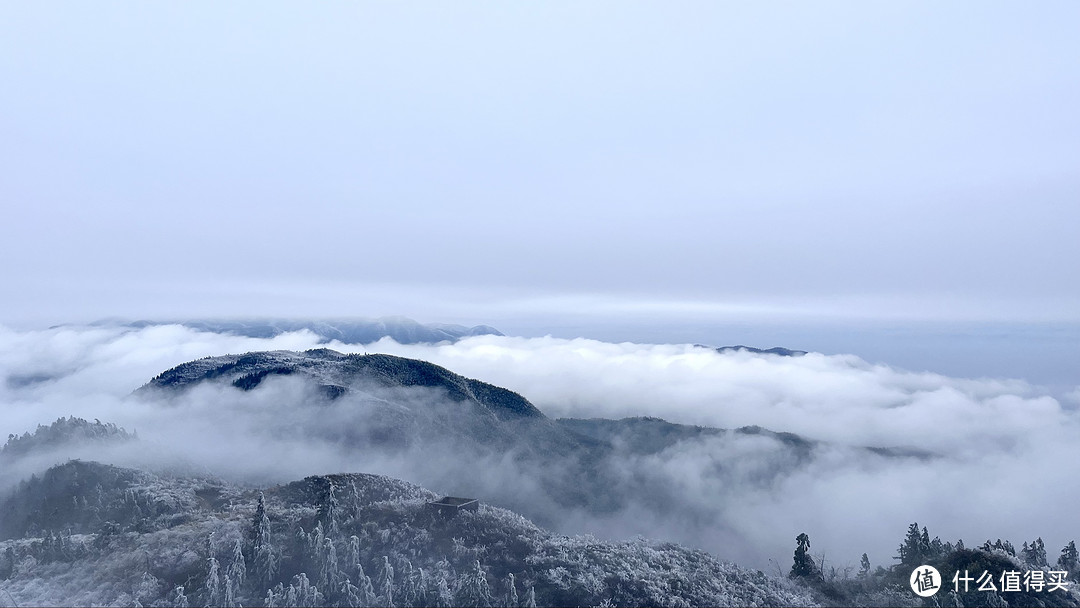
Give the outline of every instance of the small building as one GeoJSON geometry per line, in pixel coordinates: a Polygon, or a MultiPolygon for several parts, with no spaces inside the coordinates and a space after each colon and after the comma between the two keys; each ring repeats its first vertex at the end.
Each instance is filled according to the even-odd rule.
{"type": "Polygon", "coordinates": [[[434,511],[443,516],[447,517],[451,517],[464,510],[478,511],[479,501],[474,498],[469,498],[446,496],[436,501],[428,502],[427,505],[428,509],[434,511]]]}

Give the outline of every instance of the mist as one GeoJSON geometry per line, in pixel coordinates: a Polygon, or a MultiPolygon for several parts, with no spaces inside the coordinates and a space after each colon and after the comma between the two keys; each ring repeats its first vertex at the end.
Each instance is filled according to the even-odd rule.
{"type": "Polygon", "coordinates": [[[1080,484],[1068,469],[1079,456],[1077,402],[1056,398],[1023,380],[957,378],[869,363],[852,355],[809,355],[792,358],[718,352],[690,345],[656,345],[573,339],[483,336],[440,345],[401,345],[386,339],[370,345],[319,344],[319,338],[305,331],[258,339],[194,331],[176,325],[138,329],[63,327],[38,331],[0,330],[0,433],[19,434],[67,415],[112,422],[139,434],[140,444],[108,447],[85,445],[4,470],[3,483],[67,458],[97,459],[128,466],[181,467],[250,484],[278,483],[317,473],[364,472],[387,474],[448,494],[468,492],[486,502],[506,506],[560,532],[622,538],[640,535],[699,547],[744,565],[787,572],[795,535],[805,531],[828,566],[854,566],[864,551],[875,565],[889,566],[906,526],[915,520],[946,541],[961,538],[969,545],[1000,537],[1018,543],[1041,536],[1053,552],[1077,535],[1070,506],[1080,499],[1080,484]],[[451,440],[420,445],[379,446],[363,439],[364,432],[398,412],[436,416],[451,403],[438,391],[412,388],[386,391],[369,387],[332,402],[319,398],[308,383],[293,377],[271,377],[250,392],[205,382],[169,399],[131,392],[165,369],[204,356],[263,350],[300,350],[320,346],[346,352],[380,352],[430,361],[460,374],[519,392],[551,418],[654,416],[676,423],[726,428],[754,425],[816,441],[811,458],[800,460],[771,436],[730,434],[686,439],[658,452],[607,460],[596,465],[620,503],[605,509],[566,508],[548,494],[552,482],[579,473],[570,469],[541,470],[514,449],[496,453],[451,440]],[[904,448],[920,456],[887,456],[864,447],[904,448]]]}

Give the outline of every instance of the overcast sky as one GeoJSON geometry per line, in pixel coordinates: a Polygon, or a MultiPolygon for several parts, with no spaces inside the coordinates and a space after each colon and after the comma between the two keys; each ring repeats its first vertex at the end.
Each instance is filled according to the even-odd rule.
{"type": "Polygon", "coordinates": [[[322,316],[404,314],[428,321],[488,322],[539,315],[737,319],[1080,321],[1080,36],[1080,3],[1069,2],[738,3],[698,2],[392,3],[180,3],[0,3],[0,259],[0,323],[53,323],[115,315],[133,317],[256,315],[322,316]]]}

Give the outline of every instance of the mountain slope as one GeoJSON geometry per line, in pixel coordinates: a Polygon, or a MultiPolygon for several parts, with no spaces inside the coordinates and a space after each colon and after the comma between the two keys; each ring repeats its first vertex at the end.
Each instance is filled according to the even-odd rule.
{"type": "Polygon", "coordinates": [[[482,505],[478,511],[441,517],[425,505],[437,495],[424,488],[382,476],[358,474],[316,476],[259,491],[208,480],[164,477],[90,462],[71,462],[54,468],[28,482],[0,503],[5,541],[0,542],[0,579],[9,599],[21,605],[67,604],[178,605],[524,605],[531,597],[539,605],[596,605],[606,601],[619,605],[812,605],[809,596],[787,583],[719,561],[704,553],[669,544],[617,543],[550,534],[510,511],[482,505]],[[62,508],[55,498],[92,496],[85,508],[62,508]]]}

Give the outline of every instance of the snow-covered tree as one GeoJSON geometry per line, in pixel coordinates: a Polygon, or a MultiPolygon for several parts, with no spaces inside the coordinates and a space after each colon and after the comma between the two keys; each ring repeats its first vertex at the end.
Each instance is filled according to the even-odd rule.
{"type": "Polygon", "coordinates": [[[1076,572],[1080,566],[1080,554],[1077,549],[1075,541],[1070,541],[1063,549],[1057,561],[1057,566],[1071,574],[1076,572]]]}
{"type": "Polygon", "coordinates": [[[796,537],[797,547],[794,553],[794,559],[792,568],[789,574],[790,578],[815,579],[820,579],[822,576],[820,570],[809,553],[810,539],[806,533],[801,533],[796,537]]]}
{"type": "Polygon", "coordinates": [[[206,607],[216,607],[222,604],[223,598],[219,570],[220,570],[218,562],[213,556],[208,559],[208,572],[205,583],[206,599],[206,607]]]}
{"type": "Polygon", "coordinates": [[[537,608],[537,603],[535,593],[535,587],[530,586],[529,590],[526,595],[523,604],[522,603],[523,608],[537,608]]]}
{"type": "Polygon", "coordinates": [[[184,586],[180,585],[175,588],[169,596],[167,600],[168,604],[176,608],[189,608],[189,601],[184,591],[184,586]]]}
{"type": "Polygon", "coordinates": [[[454,605],[454,597],[445,573],[440,571],[435,579],[434,590],[434,605],[440,608],[448,608],[454,605]]]}
{"type": "Polygon", "coordinates": [[[223,605],[227,608],[234,608],[237,606],[236,591],[236,583],[227,573],[224,577],[223,585],[224,595],[223,605]]]}
{"type": "Polygon", "coordinates": [[[245,559],[242,548],[241,540],[237,539],[234,544],[231,560],[226,570],[226,574],[231,580],[237,588],[242,587],[246,579],[247,571],[245,559]]]}
{"type": "Polygon", "coordinates": [[[271,587],[277,574],[278,561],[272,545],[270,522],[266,512],[264,495],[260,492],[256,510],[249,533],[252,547],[252,580],[259,586],[271,587]]]}
{"type": "Polygon", "coordinates": [[[482,608],[490,606],[492,602],[491,590],[486,578],[486,574],[478,559],[476,560],[472,569],[462,575],[462,579],[459,587],[457,596],[459,605],[477,608],[482,608]]]}
{"type": "Polygon", "coordinates": [[[323,539],[323,544],[318,553],[319,579],[319,586],[325,589],[334,589],[340,586],[340,573],[337,556],[336,548],[331,538],[328,537],[323,539]]]}
{"type": "Polygon", "coordinates": [[[516,586],[514,573],[508,573],[506,581],[507,591],[504,601],[504,605],[510,607],[516,607],[520,604],[516,586]]]}
{"type": "Polygon", "coordinates": [[[867,578],[870,574],[871,569],[871,565],[867,554],[863,553],[861,557],[860,568],[858,575],[858,578],[863,579],[867,578]]]}
{"type": "Polygon", "coordinates": [[[902,565],[909,567],[915,567],[922,564],[929,548],[929,542],[928,537],[925,546],[923,541],[924,535],[916,522],[909,525],[908,531],[903,543],[900,546],[898,550],[899,555],[896,557],[902,565]]]}
{"type": "Polygon", "coordinates": [[[392,608],[395,606],[394,601],[394,570],[387,556],[383,556],[382,570],[379,577],[380,584],[379,587],[379,593],[385,606],[392,608]]]}

